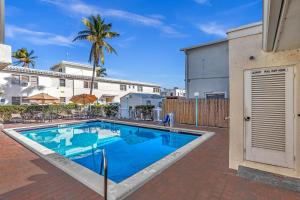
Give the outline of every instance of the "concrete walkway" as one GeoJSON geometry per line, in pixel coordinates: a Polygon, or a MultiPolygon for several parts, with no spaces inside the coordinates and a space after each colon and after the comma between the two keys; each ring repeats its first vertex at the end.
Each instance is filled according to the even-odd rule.
{"type": "MultiPolygon", "coordinates": [[[[182,159],[170,167],[162,173],[148,182],[141,188],[127,198],[127,200],[201,200],[205,199],[212,200],[222,199],[227,200],[293,200],[300,199],[300,193],[290,191],[247,180],[236,176],[236,171],[228,169],[228,129],[210,128],[212,129],[201,128],[201,130],[207,130],[216,132],[216,135],[198,147],[182,159]]],[[[1,132],[0,135],[0,200],[25,199],[40,200],[83,199],[101,199],[103,198],[74,179],[28,150],[1,132]]],[[[6,128],[24,126],[20,124],[14,124],[12,125],[6,125],[6,128]]],[[[186,128],[195,128],[191,126],[180,126],[186,128]]]]}

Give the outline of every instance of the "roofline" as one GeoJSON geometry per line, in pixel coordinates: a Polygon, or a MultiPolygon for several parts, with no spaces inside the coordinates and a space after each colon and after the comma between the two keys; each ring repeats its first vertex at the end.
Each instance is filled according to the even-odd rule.
{"type": "Polygon", "coordinates": [[[204,43],[197,45],[192,46],[184,48],[181,48],[180,51],[185,51],[189,50],[203,47],[208,46],[209,46],[225,42],[228,42],[228,39],[221,39],[223,40],[218,40],[210,42],[204,43]]]}
{"type": "Polygon", "coordinates": [[[163,96],[159,94],[149,93],[141,93],[135,92],[132,92],[128,93],[125,95],[121,97],[121,98],[125,97],[129,95],[142,95],[140,96],[146,95],[150,95],[159,97],[163,98],[163,96]]]}
{"type": "MultiPolygon", "coordinates": [[[[91,76],[77,75],[69,74],[60,72],[45,70],[32,69],[28,68],[13,66],[11,65],[2,70],[4,72],[10,72],[14,73],[15,72],[27,74],[34,74],[39,75],[56,77],[63,78],[79,79],[84,80],[91,80],[91,76]]],[[[160,85],[155,84],[151,83],[141,82],[137,81],[133,81],[117,79],[100,77],[95,77],[95,80],[101,82],[124,83],[122,84],[133,84],[137,85],[155,87],[159,87],[160,89],[160,85]]]]}
{"type": "Polygon", "coordinates": [[[50,69],[52,69],[52,70],[60,66],[61,65],[65,64],[66,65],[70,65],[76,67],[87,68],[92,70],[93,66],[91,65],[79,63],[75,62],[67,61],[62,60],[62,61],[52,66],[50,69]]]}
{"type": "Polygon", "coordinates": [[[231,32],[233,32],[241,30],[250,28],[262,25],[262,21],[258,21],[260,22],[256,22],[240,26],[236,28],[230,29],[227,31],[227,34],[231,32]]]}

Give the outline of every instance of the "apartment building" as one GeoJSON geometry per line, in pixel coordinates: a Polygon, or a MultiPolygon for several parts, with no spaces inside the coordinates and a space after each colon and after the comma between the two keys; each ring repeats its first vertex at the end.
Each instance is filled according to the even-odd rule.
{"type": "Polygon", "coordinates": [[[223,40],[215,41],[189,47],[181,49],[185,54],[185,80],[186,98],[194,98],[194,93],[199,93],[199,97],[204,99],[215,98],[229,98],[229,62],[228,43],[228,39],[223,40]]]}
{"type": "Polygon", "coordinates": [[[162,89],[160,93],[162,95],[160,96],[167,97],[184,97],[186,96],[186,92],[185,89],[177,88],[179,87],[175,87],[170,89],[166,88],[162,89]]]}
{"type": "MultiPolygon", "coordinates": [[[[28,96],[43,92],[55,97],[59,98],[61,103],[69,103],[72,96],[80,94],[87,94],[90,92],[92,71],[92,67],[89,65],[71,62],[63,61],[55,65],[49,70],[43,70],[24,68],[23,67],[9,66],[4,69],[0,72],[0,96],[1,94],[0,103],[3,104],[29,104],[28,96]]],[[[121,97],[129,93],[138,93],[159,94],[160,86],[156,84],[133,81],[99,77],[95,77],[95,81],[93,85],[93,93],[98,99],[97,101],[102,104],[111,103],[119,103],[121,97]]]]}

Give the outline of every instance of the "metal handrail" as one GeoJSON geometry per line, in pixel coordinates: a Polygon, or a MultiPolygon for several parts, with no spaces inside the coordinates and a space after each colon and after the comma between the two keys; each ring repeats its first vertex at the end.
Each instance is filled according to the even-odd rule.
{"type": "Polygon", "coordinates": [[[107,170],[107,161],[105,149],[102,149],[102,156],[100,168],[100,173],[101,173],[103,169],[104,183],[104,200],[107,200],[107,185],[108,181],[107,170]]]}

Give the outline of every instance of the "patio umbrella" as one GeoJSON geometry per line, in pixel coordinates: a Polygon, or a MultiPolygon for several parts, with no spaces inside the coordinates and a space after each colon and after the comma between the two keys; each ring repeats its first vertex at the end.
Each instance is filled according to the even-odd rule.
{"type": "Polygon", "coordinates": [[[84,105],[92,103],[96,101],[97,97],[95,95],[85,94],[79,94],[81,95],[76,95],[71,98],[70,101],[74,102],[72,103],[82,104],[84,105]]]}
{"type": "MultiPolygon", "coordinates": [[[[58,102],[59,100],[58,98],[51,96],[45,93],[41,93],[34,95],[27,98],[28,99],[31,101],[35,101],[34,102],[42,105],[54,104],[58,102]]],[[[42,111],[44,114],[45,109],[44,106],[42,106],[42,111]]],[[[43,113],[42,118],[42,120],[45,121],[45,116],[43,113]]],[[[52,114],[50,114],[50,119],[48,120],[52,120],[52,114]]]]}
{"type": "Polygon", "coordinates": [[[34,95],[27,98],[27,99],[39,102],[42,102],[39,104],[52,104],[57,103],[57,102],[59,99],[55,97],[49,95],[45,93],[41,93],[34,95]]]}

